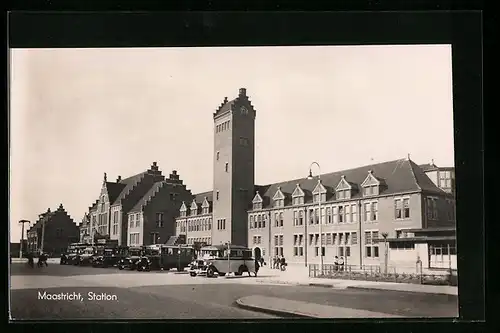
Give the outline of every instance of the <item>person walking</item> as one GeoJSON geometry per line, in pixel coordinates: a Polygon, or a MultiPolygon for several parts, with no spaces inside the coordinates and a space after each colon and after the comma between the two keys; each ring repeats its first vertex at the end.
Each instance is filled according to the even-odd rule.
{"type": "Polygon", "coordinates": [[[334,263],[335,271],[338,271],[339,265],[339,260],[338,256],[335,256],[334,259],[334,263]]]}
{"type": "Polygon", "coordinates": [[[340,271],[344,271],[344,257],[341,256],[338,260],[338,263],[340,271]]]}

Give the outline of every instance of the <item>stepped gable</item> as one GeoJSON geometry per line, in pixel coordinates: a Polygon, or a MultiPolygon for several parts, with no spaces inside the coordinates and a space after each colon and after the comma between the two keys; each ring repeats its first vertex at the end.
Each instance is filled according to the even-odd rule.
{"type": "Polygon", "coordinates": [[[160,190],[165,183],[165,181],[159,181],[154,183],[152,187],[146,193],[136,204],[129,212],[129,213],[136,212],[141,212],[143,209],[150,201],[160,190]]]}
{"type": "Polygon", "coordinates": [[[147,174],[147,171],[146,171],[127,178],[120,181],[120,184],[123,185],[121,192],[118,195],[114,201],[112,201],[112,205],[114,205],[120,203],[122,199],[124,199],[137,183],[139,183],[143,177],[147,174]]]}
{"type": "MultiPolygon", "coordinates": [[[[402,193],[424,189],[427,191],[432,191],[443,193],[443,191],[437,188],[418,166],[410,160],[406,159],[401,159],[375,164],[360,167],[321,175],[321,181],[328,191],[334,192],[336,187],[340,181],[342,176],[356,189],[352,194],[351,199],[362,198],[361,185],[368,175],[369,171],[384,185],[381,189],[381,195],[402,193]]],[[[272,199],[279,186],[283,192],[292,193],[298,183],[305,194],[305,203],[312,203],[312,193],[319,179],[315,177],[311,180],[303,178],[272,184],[256,186],[255,189],[260,194],[263,199],[263,208],[269,208],[272,204],[272,199]]],[[[332,195],[329,200],[334,199],[332,195]]]]}
{"type": "Polygon", "coordinates": [[[217,108],[215,113],[213,114],[214,118],[220,115],[230,111],[233,111],[233,106],[239,102],[240,101],[244,101],[249,103],[253,110],[255,110],[248,97],[246,94],[246,89],[244,88],[240,88],[239,91],[238,97],[232,100],[228,101],[227,97],[225,97],[223,101],[218,108],[217,108]]]}
{"type": "Polygon", "coordinates": [[[145,171],[128,178],[121,180],[121,177],[119,175],[119,184],[123,184],[125,185],[119,194],[116,198],[111,204],[114,205],[120,203],[127,195],[133,191],[137,184],[138,184],[146,177],[153,177],[158,181],[162,181],[166,178],[162,174],[157,165],[157,162],[153,162],[149,169],[145,171]]]}
{"type": "Polygon", "coordinates": [[[106,187],[109,199],[109,202],[114,203],[120,194],[122,192],[126,185],[125,183],[117,182],[106,182],[106,187]]]}

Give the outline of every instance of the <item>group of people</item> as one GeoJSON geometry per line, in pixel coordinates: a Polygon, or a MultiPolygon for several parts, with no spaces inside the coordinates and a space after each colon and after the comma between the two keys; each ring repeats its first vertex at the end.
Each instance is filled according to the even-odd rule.
{"type": "MultiPolygon", "coordinates": [[[[48,259],[48,255],[45,253],[41,252],[38,256],[37,268],[38,267],[48,266],[47,259],[48,259]]],[[[30,252],[27,254],[28,264],[31,268],[34,268],[34,259],[35,257],[33,253],[31,252],[30,252]]]]}
{"type": "Polygon", "coordinates": [[[335,256],[334,259],[335,270],[342,271],[344,270],[344,259],[341,255],[341,257],[335,256]]]}
{"type": "Polygon", "coordinates": [[[272,268],[275,269],[281,269],[283,270],[286,266],[286,261],[284,256],[275,256],[272,261],[272,268]]]}

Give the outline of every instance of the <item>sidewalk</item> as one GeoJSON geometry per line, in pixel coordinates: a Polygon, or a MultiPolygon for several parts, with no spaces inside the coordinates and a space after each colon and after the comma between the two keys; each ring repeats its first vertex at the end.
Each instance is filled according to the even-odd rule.
{"type": "Polygon", "coordinates": [[[310,278],[308,275],[308,268],[304,267],[288,266],[286,271],[283,272],[275,269],[270,269],[267,267],[262,267],[259,271],[259,275],[257,282],[265,283],[288,284],[307,286],[314,286],[341,289],[351,288],[362,289],[372,289],[411,292],[439,294],[454,295],[458,295],[458,287],[450,286],[441,286],[387,282],[380,282],[356,280],[335,279],[317,278],[310,278]]]}
{"type": "MultiPolygon", "coordinates": [[[[12,263],[27,263],[27,258],[12,258],[12,263]]],[[[60,258],[48,258],[47,261],[47,263],[55,263],[59,264],[60,260],[60,258]]],[[[37,257],[36,259],[35,257],[35,264],[38,260],[37,257]]]]}
{"type": "Polygon", "coordinates": [[[264,312],[286,317],[328,318],[402,318],[401,316],[356,309],[337,307],[305,302],[256,295],[241,298],[236,301],[238,306],[245,309],[264,312]]]}

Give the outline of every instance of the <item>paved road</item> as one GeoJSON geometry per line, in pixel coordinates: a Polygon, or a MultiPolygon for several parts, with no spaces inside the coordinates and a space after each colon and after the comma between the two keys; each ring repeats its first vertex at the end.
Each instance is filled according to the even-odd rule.
{"type": "Polygon", "coordinates": [[[13,318],[22,319],[147,319],[251,319],[278,318],[270,315],[244,310],[235,306],[235,300],[241,297],[253,295],[262,295],[335,306],[374,311],[411,317],[457,317],[457,297],[453,296],[370,290],[339,290],[316,287],[305,287],[256,284],[254,278],[231,279],[219,278],[214,279],[192,278],[187,275],[174,272],[137,272],[121,271],[112,268],[106,269],[53,265],[39,269],[29,269],[23,264],[13,265],[11,267],[11,314],[13,318]],[[38,293],[45,291],[49,294],[62,293],[81,293],[83,300],[61,301],[39,300],[38,293]],[[92,301],[87,299],[88,292],[100,294],[116,295],[116,300],[100,300],[92,301]]]}

